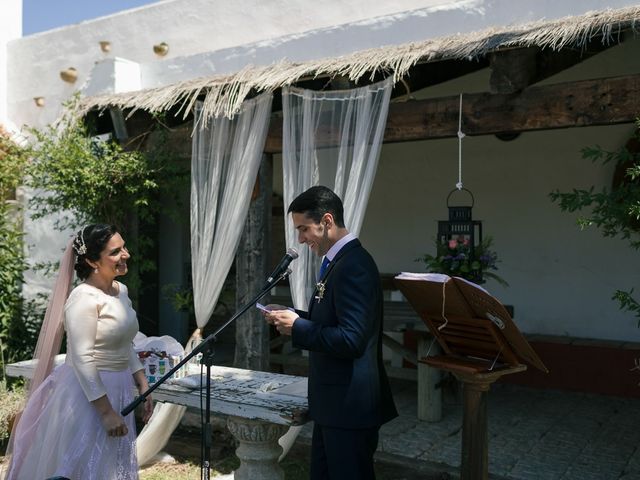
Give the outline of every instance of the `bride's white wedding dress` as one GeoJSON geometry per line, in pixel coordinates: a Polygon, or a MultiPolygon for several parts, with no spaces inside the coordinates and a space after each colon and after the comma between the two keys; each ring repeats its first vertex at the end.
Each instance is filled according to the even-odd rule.
{"type": "Polygon", "coordinates": [[[134,417],[132,413],[125,418],[129,434],[123,437],[109,437],[102,424],[98,413],[90,402],[106,394],[114,409],[118,412],[134,399],[134,386],[132,373],[142,368],[133,349],[132,341],[138,329],[138,322],[124,285],[118,282],[118,295],[111,296],[87,284],[80,284],[70,294],[65,306],[65,329],[67,336],[67,355],[65,363],[56,368],[31,396],[19,421],[15,434],[10,468],[7,480],[43,480],[57,475],[74,480],[129,480],[138,478],[135,441],[136,437],[134,417]]]}

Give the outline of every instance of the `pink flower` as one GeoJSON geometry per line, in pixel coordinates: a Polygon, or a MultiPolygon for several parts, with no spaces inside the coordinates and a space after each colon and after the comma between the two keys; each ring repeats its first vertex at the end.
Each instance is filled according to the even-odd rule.
{"type": "Polygon", "coordinates": [[[456,249],[458,245],[458,241],[454,239],[450,239],[452,240],[449,240],[448,245],[450,249],[456,249]]]}

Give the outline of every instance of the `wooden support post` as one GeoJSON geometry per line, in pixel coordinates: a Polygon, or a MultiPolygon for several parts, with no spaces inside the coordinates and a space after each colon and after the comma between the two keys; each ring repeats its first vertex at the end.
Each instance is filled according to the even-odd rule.
{"type": "Polygon", "coordinates": [[[452,370],[456,377],[463,382],[464,407],[463,420],[460,480],[488,480],[488,434],[487,399],[491,384],[498,380],[501,376],[520,372],[526,370],[526,365],[516,365],[514,366],[506,367],[493,371],[486,371],[474,373],[470,371],[464,372],[458,369],[452,370]]]}
{"type": "MultiPolygon", "coordinates": [[[[430,422],[437,422],[441,420],[442,416],[442,390],[438,385],[441,379],[441,374],[440,370],[423,362],[418,362],[418,381],[417,416],[419,420],[430,422]]],[[[441,353],[441,349],[438,343],[434,341],[432,346],[433,337],[423,334],[418,336],[417,355],[420,360],[428,355],[437,355],[441,353]],[[431,344],[431,352],[429,349],[431,344]]]]}
{"type": "Polygon", "coordinates": [[[491,384],[503,376],[524,371],[527,367],[519,361],[523,358],[543,371],[548,370],[513,323],[509,314],[501,303],[482,289],[457,277],[448,278],[444,281],[432,279],[417,281],[413,278],[396,278],[395,283],[427,325],[432,335],[436,337],[445,354],[423,358],[418,361],[452,373],[463,383],[464,407],[460,480],[488,480],[487,395],[491,384]]]}
{"type": "MultiPolygon", "coordinates": [[[[264,155],[254,189],[246,221],[243,235],[236,256],[236,307],[243,306],[261,289],[268,274],[270,243],[272,179],[272,164],[270,155],[264,155]]],[[[256,370],[267,371],[269,367],[269,333],[268,326],[257,309],[253,308],[236,321],[236,342],[234,367],[256,370]]]]}
{"type": "Polygon", "coordinates": [[[461,480],[488,480],[488,445],[487,396],[490,385],[485,383],[470,383],[464,382],[463,387],[464,402],[461,461],[461,480]]]}

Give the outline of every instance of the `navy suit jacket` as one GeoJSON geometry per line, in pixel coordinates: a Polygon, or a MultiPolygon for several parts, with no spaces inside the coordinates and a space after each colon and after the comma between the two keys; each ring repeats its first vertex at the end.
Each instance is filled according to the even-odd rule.
{"type": "Polygon", "coordinates": [[[314,298],[319,294],[317,288],[310,300],[308,312],[297,311],[300,317],[293,323],[292,340],[294,346],[309,350],[308,402],[311,418],[319,424],[328,427],[351,428],[368,428],[379,426],[397,416],[387,376],[382,362],[382,337],[383,301],[379,272],[373,259],[356,238],[343,246],[329,265],[322,280],[325,285],[323,299],[314,298]]]}

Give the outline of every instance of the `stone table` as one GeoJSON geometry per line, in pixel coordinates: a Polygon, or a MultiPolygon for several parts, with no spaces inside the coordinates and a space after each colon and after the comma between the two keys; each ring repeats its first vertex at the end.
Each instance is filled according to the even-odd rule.
{"type": "MultiPolygon", "coordinates": [[[[308,408],[307,404],[306,377],[301,377],[218,366],[213,366],[211,370],[211,413],[227,416],[227,429],[240,442],[236,452],[241,463],[235,474],[236,480],[280,480],[284,478],[284,474],[277,461],[282,451],[278,441],[290,427],[306,424],[308,408]]],[[[154,400],[176,404],[198,409],[205,402],[201,398],[201,388],[184,388],[187,383],[199,384],[200,372],[176,381],[178,384],[167,384],[159,386],[153,393],[154,400]]],[[[29,360],[6,365],[6,372],[9,376],[30,378],[33,370],[34,360],[29,360]]],[[[64,355],[57,355],[56,364],[64,362],[64,355]]],[[[190,374],[195,366],[199,372],[199,366],[190,365],[190,374]]]]}

